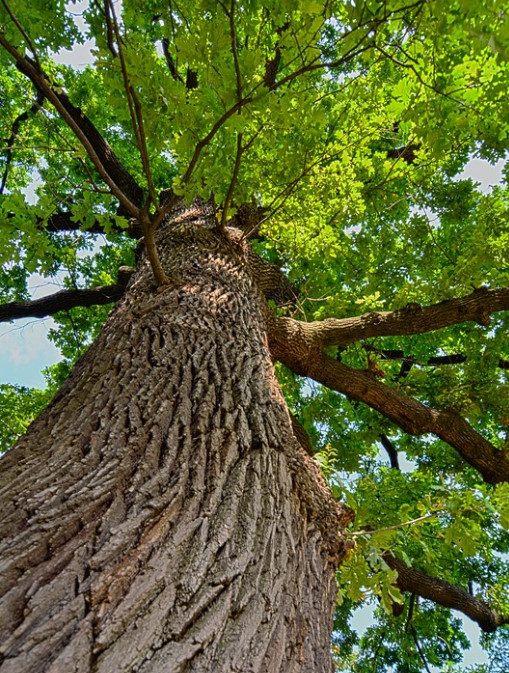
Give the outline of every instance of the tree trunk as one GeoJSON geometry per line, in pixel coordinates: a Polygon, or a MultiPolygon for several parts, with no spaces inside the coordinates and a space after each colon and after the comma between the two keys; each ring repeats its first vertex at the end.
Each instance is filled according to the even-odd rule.
{"type": "Polygon", "coordinates": [[[332,499],[316,467],[292,434],[290,418],[274,376],[267,344],[263,301],[242,247],[213,229],[214,218],[206,206],[176,210],[170,221],[158,233],[161,258],[171,284],[155,292],[148,262],[143,258],[127,292],[50,407],[31,426],[26,436],[3,458],[0,474],[1,588],[0,621],[2,673],[76,673],[285,671],[330,672],[329,640],[335,596],[334,572],[345,551],[340,529],[348,516],[332,499]]]}

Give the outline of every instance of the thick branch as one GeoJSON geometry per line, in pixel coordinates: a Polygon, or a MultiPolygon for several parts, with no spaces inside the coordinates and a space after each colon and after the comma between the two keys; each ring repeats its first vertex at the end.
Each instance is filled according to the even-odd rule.
{"type": "Polygon", "coordinates": [[[79,306],[87,307],[95,305],[101,305],[114,302],[121,298],[125,291],[127,283],[133,270],[123,266],[119,271],[119,282],[113,285],[89,289],[63,290],[49,296],[30,301],[12,302],[0,305],[0,322],[9,321],[20,318],[33,317],[40,318],[49,316],[61,311],[67,310],[79,306]]]}
{"type": "MultiPolygon", "coordinates": [[[[73,215],[69,212],[57,212],[49,217],[46,222],[45,228],[51,232],[76,231],[82,229],[82,222],[72,220],[73,215]]],[[[117,226],[113,218],[111,221],[111,230],[119,232],[123,232],[134,237],[138,238],[142,235],[140,226],[136,221],[136,225],[131,224],[134,220],[130,222],[128,227],[124,229],[117,226]]],[[[88,233],[102,234],[106,233],[103,225],[98,222],[94,222],[91,226],[84,230],[88,233]]]]}
{"type": "Polygon", "coordinates": [[[294,414],[290,412],[290,418],[293,432],[300,444],[309,455],[312,456],[314,455],[315,451],[308,435],[304,427],[298,419],[294,414]]]}
{"type": "Polygon", "coordinates": [[[382,445],[386,451],[388,455],[391,467],[392,469],[400,470],[399,462],[398,457],[398,453],[393,444],[385,434],[381,433],[379,436],[382,445]]]}
{"type": "MultiPolygon", "coordinates": [[[[62,212],[57,212],[45,219],[41,218],[37,219],[37,225],[45,229],[50,232],[55,232],[76,231],[81,230],[83,223],[72,219],[74,215],[70,212],[64,211],[62,212]]],[[[112,231],[119,233],[124,233],[136,239],[143,237],[143,230],[139,222],[134,219],[129,220],[129,225],[125,228],[118,227],[113,218],[110,222],[112,231]]],[[[101,234],[106,234],[105,226],[96,221],[86,229],[82,229],[86,233],[101,234]]],[[[15,213],[7,213],[7,219],[14,217],[15,213]]]]}
{"type": "Polygon", "coordinates": [[[509,310],[509,288],[486,289],[481,288],[464,297],[447,300],[425,307],[415,304],[410,304],[401,309],[388,312],[374,312],[355,317],[340,319],[330,319],[302,324],[302,328],[316,346],[340,345],[344,346],[361,339],[372,337],[409,335],[429,332],[465,322],[472,321],[488,327],[491,314],[498,311],[509,310]]]}
{"type": "Polygon", "coordinates": [[[263,259],[248,246],[245,241],[246,237],[241,230],[228,227],[226,231],[229,240],[234,244],[242,247],[247,258],[247,262],[251,273],[259,288],[267,299],[271,299],[279,306],[293,304],[298,296],[298,291],[288,279],[286,275],[278,266],[263,259]]]}
{"type": "Polygon", "coordinates": [[[368,372],[353,369],[331,358],[316,348],[306,331],[306,323],[279,318],[274,321],[270,334],[272,355],[298,374],[311,378],[333,390],[343,393],[351,399],[362,402],[381,413],[412,435],[434,434],[449,444],[472,466],[479,471],[487,483],[497,483],[509,480],[509,459],[502,450],[498,450],[470,426],[466,421],[453,411],[443,411],[431,408],[389,386],[378,381],[368,372]]]}
{"type": "Polygon", "coordinates": [[[390,158],[397,159],[401,158],[408,164],[413,164],[416,158],[416,153],[420,148],[420,144],[411,143],[402,147],[391,149],[387,151],[387,157],[390,158]]]}
{"type": "Polygon", "coordinates": [[[227,223],[227,226],[236,228],[242,230],[246,239],[254,238],[258,236],[261,222],[263,221],[267,214],[267,209],[254,203],[246,203],[239,206],[236,212],[233,216],[227,223]]]}
{"type": "Polygon", "coordinates": [[[398,577],[396,583],[399,589],[404,592],[411,592],[445,607],[460,611],[474,621],[478,623],[482,630],[488,632],[494,632],[500,625],[509,623],[509,615],[500,615],[485,602],[470,595],[467,591],[411,567],[390,553],[386,553],[383,557],[388,566],[398,572],[398,577]]]}

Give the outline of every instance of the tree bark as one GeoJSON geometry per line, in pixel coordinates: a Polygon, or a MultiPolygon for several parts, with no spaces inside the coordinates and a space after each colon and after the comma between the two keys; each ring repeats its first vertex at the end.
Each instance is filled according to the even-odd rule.
{"type": "Polygon", "coordinates": [[[2,560],[0,588],[1,673],[219,672],[331,672],[329,642],[336,591],[334,573],[346,549],[341,530],[350,517],[331,497],[316,466],[293,435],[288,412],[275,379],[267,345],[264,301],[246,262],[245,250],[213,228],[214,219],[204,206],[176,212],[157,234],[161,260],[172,283],[156,293],[149,266],[144,258],[99,337],[76,367],[50,407],[33,423],[25,437],[3,458],[0,473],[0,545],[2,560]]]}

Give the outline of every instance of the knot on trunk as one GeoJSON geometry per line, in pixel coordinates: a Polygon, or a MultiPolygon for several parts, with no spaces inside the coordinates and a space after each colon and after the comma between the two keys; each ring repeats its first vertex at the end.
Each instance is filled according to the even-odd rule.
{"type": "Polygon", "coordinates": [[[232,227],[228,227],[226,231],[229,240],[244,259],[250,273],[265,298],[273,300],[278,306],[282,306],[294,303],[298,296],[298,290],[289,280],[283,271],[276,265],[265,260],[252,250],[247,242],[244,232],[239,229],[232,227]]]}

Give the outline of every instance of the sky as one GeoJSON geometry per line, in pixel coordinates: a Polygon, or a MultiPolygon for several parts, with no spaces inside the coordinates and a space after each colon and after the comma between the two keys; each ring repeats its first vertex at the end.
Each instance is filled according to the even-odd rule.
{"type": "MultiPolygon", "coordinates": [[[[61,359],[60,353],[48,338],[48,333],[55,324],[51,318],[17,320],[11,323],[0,323],[0,383],[8,383],[34,387],[44,387],[45,383],[41,370],[61,359]]],[[[490,191],[491,187],[500,183],[505,160],[501,160],[492,166],[486,161],[475,158],[468,162],[463,172],[456,177],[459,179],[472,178],[484,192],[490,191]]],[[[465,631],[472,644],[470,649],[465,653],[463,664],[487,663],[487,657],[479,646],[480,628],[468,618],[463,617],[465,631]]],[[[68,64],[80,69],[92,61],[91,50],[93,43],[88,41],[81,45],[76,45],[72,51],[62,50],[53,57],[58,62],[68,64]]],[[[62,281],[57,278],[49,280],[35,274],[30,277],[29,284],[32,298],[38,298],[62,289],[62,281]]],[[[361,634],[372,621],[374,606],[366,605],[355,610],[352,626],[361,634]]],[[[79,27],[83,26],[81,14],[88,4],[87,0],[68,4],[79,27]]],[[[34,175],[34,182],[26,192],[28,201],[35,199],[34,192],[38,180],[34,175]]]]}

